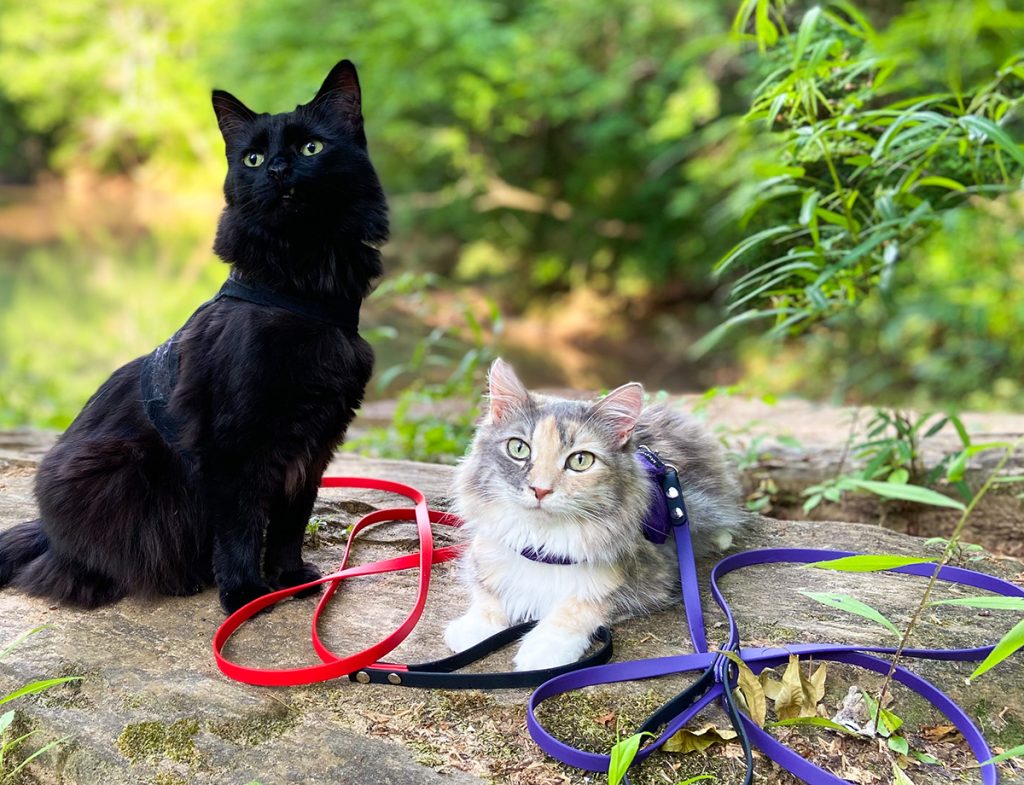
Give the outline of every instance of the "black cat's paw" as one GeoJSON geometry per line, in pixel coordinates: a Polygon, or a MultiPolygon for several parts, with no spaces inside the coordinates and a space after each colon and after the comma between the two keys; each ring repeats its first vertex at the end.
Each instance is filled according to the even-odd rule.
{"type": "MultiPolygon", "coordinates": [[[[304,562],[301,567],[291,570],[282,570],[273,578],[272,582],[279,589],[288,588],[319,580],[322,576],[322,572],[313,564],[309,562],[304,562]]],[[[316,585],[293,595],[300,598],[314,595],[321,590],[321,585],[316,585]]]]}
{"type": "Polygon", "coordinates": [[[188,597],[197,595],[203,591],[204,585],[199,582],[188,582],[178,586],[171,592],[173,596],[182,597],[188,597]]]}
{"type": "MultiPolygon", "coordinates": [[[[220,603],[225,612],[230,615],[251,601],[274,591],[273,587],[264,583],[245,583],[227,590],[221,588],[220,593],[220,603]]],[[[273,609],[272,605],[260,611],[260,613],[268,612],[273,609]]]]}

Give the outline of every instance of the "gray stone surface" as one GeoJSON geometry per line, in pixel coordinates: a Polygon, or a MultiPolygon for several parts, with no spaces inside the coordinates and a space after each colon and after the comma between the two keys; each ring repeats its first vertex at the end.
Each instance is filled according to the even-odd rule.
{"type": "MultiPolygon", "coordinates": [[[[0,663],[0,695],[30,679],[79,674],[83,681],[16,702],[19,727],[39,730],[25,750],[52,738],[70,737],[62,747],[31,764],[25,783],[197,785],[380,783],[508,783],[538,785],[603,781],[552,764],[533,744],[525,731],[523,709],[528,692],[459,693],[362,686],[343,681],[296,689],[255,688],[231,682],[217,671],[209,645],[222,616],[214,592],[147,603],[131,600],[89,613],[55,606],[6,590],[0,592],[0,645],[38,624],[50,625],[0,663]]],[[[747,646],[809,641],[880,642],[886,633],[808,601],[799,590],[846,591],[888,613],[898,625],[908,618],[922,584],[896,576],[839,575],[793,567],[757,568],[726,578],[726,590],[737,612],[747,646]]],[[[1024,742],[1024,667],[1019,656],[968,687],[963,683],[971,665],[927,662],[912,667],[938,683],[972,712],[993,742],[1007,748],[1024,742]]],[[[404,618],[412,604],[414,573],[364,579],[341,590],[321,629],[338,653],[359,649],[377,640],[404,618]]],[[[624,729],[685,682],[680,678],[592,691],[578,700],[557,702],[548,714],[562,737],[606,749],[614,739],[616,723],[624,729]]],[[[742,545],[749,547],[804,546],[928,554],[921,540],[862,524],[763,520],[742,545]]],[[[316,661],[308,642],[312,598],[288,603],[242,629],[229,645],[229,654],[242,662],[293,665],[316,661]]],[[[31,486],[35,464],[51,437],[30,432],[0,433],[0,529],[34,515],[31,486]]],[[[427,610],[419,627],[392,657],[402,662],[444,655],[439,632],[466,603],[450,564],[436,568],[427,610]]],[[[340,561],[345,527],[369,509],[403,502],[373,492],[323,491],[316,513],[325,519],[320,546],[307,554],[328,572],[340,561]]],[[[678,609],[622,624],[616,631],[617,658],[628,659],[690,651],[678,609]]],[[[1011,625],[1005,613],[927,612],[916,640],[934,646],[994,641],[1011,625]]],[[[331,474],[381,477],[419,486],[435,505],[444,506],[450,490],[451,468],[343,457],[332,463],[331,474]]],[[[699,756],[660,755],[642,769],[634,783],[672,783],[709,769],[734,782],[739,767],[731,748],[714,747],[699,756]]],[[[953,762],[954,772],[937,767],[912,769],[914,783],[979,782],[954,742],[931,743],[914,738],[911,742],[953,762]]],[[[354,550],[357,562],[403,553],[416,545],[412,525],[391,525],[370,533],[354,550]]],[[[941,718],[909,696],[898,694],[896,707],[915,732],[941,723],[941,718]]],[[[983,560],[971,565],[1021,582],[1024,566],[1012,560],[983,560]]],[[[877,680],[836,669],[829,682],[829,696],[842,695],[850,682],[877,686],[877,680]]],[[[794,781],[759,759],[759,783],[788,783],[794,781]]],[[[722,639],[722,616],[708,610],[710,639],[722,639]]],[[[1024,782],[1019,770],[1005,765],[1002,782],[1024,782]]],[[[491,667],[506,668],[511,659],[499,655],[491,667]]],[[[881,767],[875,781],[889,782],[892,774],[881,767]]]]}

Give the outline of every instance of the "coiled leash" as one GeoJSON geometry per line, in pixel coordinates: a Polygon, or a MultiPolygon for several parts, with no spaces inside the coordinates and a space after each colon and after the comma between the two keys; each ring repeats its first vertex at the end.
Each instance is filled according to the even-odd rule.
{"type": "MultiPolygon", "coordinates": [[[[753,745],[778,764],[810,785],[847,785],[847,781],[808,761],[767,733],[737,707],[734,696],[736,666],[718,651],[708,651],[688,519],[676,469],[662,462],[655,453],[648,450],[644,456],[655,468],[660,477],[678,555],[684,610],[695,654],[613,663],[576,671],[553,678],[535,690],[528,702],[527,721],[532,739],[551,757],[576,768],[598,772],[608,771],[610,756],[577,749],[557,739],[542,726],[537,717],[537,707],[548,699],[587,687],[697,671],[703,672],[691,686],[670,699],[637,729],[657,737],[639,751],[633,762],[643,761],[709,704],[718,701],[731,721],[743,750],[746,767],[744,785],[753,781],[753,745]]],[[[755,673],[788,662],[789,655],[847,663],[886,675],[891,663],[875,654],[895,654],[895,648],[828,644],[806,644],[772,648],[741,648],[739,631],[731,609],[720,590],[720,581],[727,573],[756,564],[807,563],[857,554],[830,550],[781,548],[746,551],[721,559],[711,573],[711,591],[728,622],[729,638],[721,650],[735,652],[755,673]]],[[[992,757],[983,735],[962,708],[931,683],[899,665],[892,676],[936,707],[963,735],[979,763],[992,757]]],[[[946,566],[939,571],[938,579],[1011,597],[1024,597],[1024,589],[1006,581],[970,570],[946,566]]],[[[992,650],[992,646],[959,649],[904,649],[904,657],[946,660],[981,660],[992,650]]],[[[914,564],[887,571],[929,577],[935,564],[914,564]]],[[[982,785],[996,785],[999,779],[994,763],[981,766],[982,785]]]]}
{"type": "Polygon", "coordinates": [[[434,547],[432,524],[456,527],[462,524],[456,516],[430,509],[422,491],[399,483],[368,478],[324,477],[320,487],[372,489],[398,494],[413,502],[414,508],[382,509],[366,515],[353,525],[338,571],[311,582],[279,590],[253,600],[229,616],[218,629],[213,640],[214,657],[220,670],[230,678],[246,683],[264,686],[296,686],[348,676],[352,681],[447,689],[484,689],[532,687],[575,669],[605,664],[612,655],[611,633],[603,627],[597,633],[599,647],[594,653],[577,662],[556,668],[532,671],[489,673],[458,673],[464,668],[515,642],[534,626],[533,621],[504,630],[461,653],[435,661],[407,665],[381,661],[409,635],[421,617],[428,595],[432,565],[455,558],[462,551],[460,546],[434,547]],[[343,656],[331,651],[319,636],[319,621],[345,579],[408,570],[418,569],[418,589],[414,607],[404,621],[388,636],[362,651],[343,656]],[[223,653],[227,641],[246,621],[261,611],[287,598],[323,584],[327,586],[312,616],[311,642],[321,663],[293,668],[268,668],[242,665],[227,658],[223,653]],[[416,521],[419,552],[363,565],[348,567],[352,547],[361,531],[378,523],[416,521]]]}

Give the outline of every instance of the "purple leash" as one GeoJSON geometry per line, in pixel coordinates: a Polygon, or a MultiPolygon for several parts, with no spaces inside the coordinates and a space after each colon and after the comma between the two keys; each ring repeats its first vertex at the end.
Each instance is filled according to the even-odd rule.
{"type": "MultiPolygon", "coordinates": [[[[536,688],[527,706],[527,722],[532,738],[549,756],[576,768],[598,772],[608,771],[610,756],[576,749],[555,738],[538,721],[535,710],[544,700],[586,687],[695,671],[704,672],[690,687],[669,700],[645,721],[639,729],[657,737],[638,752],[634,762],[641,762],[711,702],[718,700],[734,725],[744,751],[747,767],[744,783],[752,782],[753,768],[751,743],[783,768],[810,785],[849,785],[846,781],[803,758],[762,729],[736,707],[732,696],[734,681],[729,672],[736,666],[718,653],[707,650],[696,569],[685,508],[675,468],[662,463],[656,454],[641,448],[642,459],[656,469],[667,500],[667,513],[678,553],[684,610],[696,653],[594,666],[559,675],[536,688]]],[[[895,654],[893,647],[828,644],[800,644],[774,648],[740,648],[739,628],[718,584],[723,576],[738,569],[759,564],[807,563],[857,554],[830,550],[779,548],[743,552],[721,559],[711,573],[711,592],[728,621],[729,639],[721,649],[735,651],[755,674],[788,661],[789,655],[847,663],[886,675],[891,663],[877,654],[895,654]]],[[[899,665],[892,677],[934,705],[963,735],[978,763],[993,757],[982,734],[964,710],[930,682],[899,665]]],[[[1024,589],[1009,582],[971,570],[947,566],[940,569],[938,579],[1010,597],[1024,597],[1024,589]]],[[[904,649],[904,657],[970,661],[984,659],[993,646],[958,649],[904,649]]],[[[888,572],[930,577],[935,568],[932,563],[903,566],[888,572]]],[[[980,766],[982,785],[998,785],[998,773],[994,763],[980,766]]]]}

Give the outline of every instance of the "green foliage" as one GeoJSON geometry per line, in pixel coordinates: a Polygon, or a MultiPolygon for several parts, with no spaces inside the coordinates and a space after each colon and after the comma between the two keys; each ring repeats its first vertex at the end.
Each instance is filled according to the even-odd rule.
{"type": "MultiPolygon", "coordinates": [[[[33,731],[11,738],[9,732],[15,718],[15,710],[9,710],[0,715],[0,785],[14,781],[15,776],[34,759],[67,740],[68,736],[52,741],[25,757],[15,767],[8,767],[6,763],[10,755],[37,731],[33,731]]],[[[79,680],[82,677],[62,677],[31,682],[0,697],[0,705],[30,695],[39,693],[61,684],[79,680]]],[[[47,626],[41,626],[26,632],[0,650],[0,660],[3,659],[28,638],[44,630],[47,626]]]]}
{"type": "Polygon", "coordinates": [[[757,170],[760,179],[741,193],[747,234],[717,265],[718,274],[732,276],[728,320],[696,347],[705,352],[738,324],[767,322],[769,338],[801,336],[810,349],[810,367],[843,392],[897,397],[911,386],[922,399],[954,400],[972,393],[983,402],[1018,400],[1024,367],[1021,341],[998,336],[1003,329],[1018,335],[1024,325],[1024,310],[1014,294],[1024,280],[1018,252],[1024,231],[1018,197],[1024,166],[1024,149],[1020,145],[1024,52],[1010,31],[1024,29],[1024,12],[1002,9],[997,13],[981,0],[913,4],[880,32],[848,2],[825,3],[804,13],[795,32],[787,32],[778,3],[755,0],[744,3],[736,25],[744,30],[752,17],[765,73],[745,122],[760,129],[758,140],[768,151],[757,170]],[[996,379],[997,388],[979,392],[978,378],[996,379]]]}
{"type": "MultiPolygon", "coordinates": [[[[470,442],[480,411],[486,371],[493,358],[493,338],[502,331],[502,316],[494,302],[483,303],[487,319],[478,318],[472,303],[464,299],[446,299],[441,304],[431,296],[430,288],[437,281],[429,276],[405,274],[383,284],[376,292],[377,301],[400,297],[418,313],[420,319],[427,319],[427,311],[442,307],[449,318],[456,317],[450,327],[437,327],[416,343],[408,360],[396,363],[378,374],[376,383],[379,393],[393,386],[400,389],[391,421],[387,426],[370,428],[367,434],[347,441],[343,449],[384,458],[452,463],[464,454],[470,442]]],[[[385,331],[377,334],[381,338],[395,338],[395,333],[385,331]]]]}
{"type": "Polygon", "coordinates": [[[879,408],[875,410],[866,428],[865,437],[855,442],[852,428],[848,445],[851,454],[861,467],[804,489],[804,512],[810,512],[824,500],[839,503],[844,493],[857,490],[871,492],[886,499],[907,501],[963,510],[963,503],[925,487],[944,477],[967,502],[973,494],[963,477],[967,459],[981,448],[993,447],[998,445],[974,445],[958,415],[927,412],[915,415],[899,411],[879,408]],[[934,435],[948,425],[952,425],[965,449],[947,455],[927,472],[920,459],[920,440],[934,435]]]}
{"type": "Polygon", "coordinates": [[[843,611],[857,615],[881,625],[891,632],[894,636],[899,637],[901,633],[891,621],[877,610],[849,595],[832,592],[813,592],[801,591],[800,593],[817,602],[843,611]]]}
{"type": "Polygon", "coordinates": [[[70,235],[66,242],[32,248],[15,266],[0,265],[0,379],[0,428],[26,424],[63,430],[97,388],[115,368],[149,351],[168,338],[200,304],[217,290],[226,272],[222,265],[208,262],[208,253],[199,257],[203,264],[196,264],[197,236],[179,224],[174,234],[152,237],[127,245],[111,239],[97,241],[70,235]]]}
{"type": "Polygon", "coordinates": [[[638,752],[643,739],[648,736],[653,737],[653,733],[644,732],[635,734],[619,740],[612,748],[610,752],[610,760],[608,774],[608,785],[619,785],[624,779],[638,752]]]}

